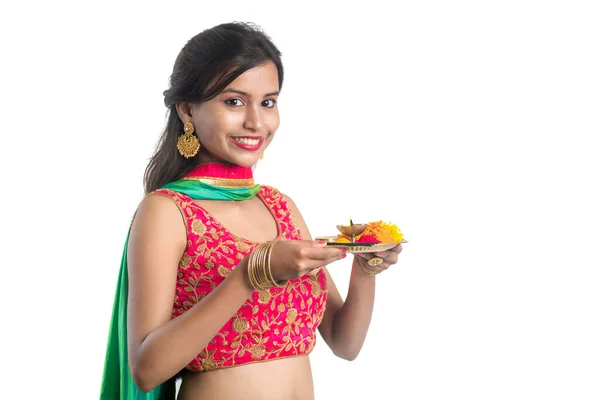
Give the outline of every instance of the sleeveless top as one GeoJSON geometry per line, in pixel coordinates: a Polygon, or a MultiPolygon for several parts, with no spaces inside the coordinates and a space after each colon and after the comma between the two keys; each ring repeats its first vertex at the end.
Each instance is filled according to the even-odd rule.
{"type": "MultiPolygon", "coordinates": [[[[315,346],[316,331],[323,318],[327,297],[325,273],[319,269],[296,279],[289,280],[284,287],[254,292],[208,344],[185,368],[192,371],[207,371],[305,354],[309,354],[315,346]]],[[[187,235],[187,245],[178,267],[176,288],[172,318],[180,316],[202,299],[221,283],[243,258],[249,255],[259,244],[234,235],[189,196],[170,190],[157,190],[152,193],[170,197],[178,206],[186,225],[187,235]]],[[[277,225],[279,240],[300,240],[301,236],[285,200],[277,189],[263,185],[257,195],[269,209],[277,225]]]]}

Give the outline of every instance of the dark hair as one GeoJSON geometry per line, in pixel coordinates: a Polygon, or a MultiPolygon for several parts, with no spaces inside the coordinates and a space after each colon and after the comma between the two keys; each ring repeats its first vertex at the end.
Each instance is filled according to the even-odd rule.
{"type": "Polygon", "coordinates": [[[279,90],[283,82],[283,69],[280,52],[260,27],[250,23],[233,22],[219,25],[203,31],[189,40],[176,59],[170,79],[170,88],[164,92],[164,102],[168,109],[168,120],[155,152],[151,158],[144,175],[144,192],[149,193],[172,181],[179,179],[193,168],[199,164],[198,156],[188,159],[180,155],[177,149],[178,136],[183,133],[183,124],[177,113],[176,104],[182,102],[199,103],[212,99],[245,71],[270,61],[274,63],[278,72],[279,90]]]}

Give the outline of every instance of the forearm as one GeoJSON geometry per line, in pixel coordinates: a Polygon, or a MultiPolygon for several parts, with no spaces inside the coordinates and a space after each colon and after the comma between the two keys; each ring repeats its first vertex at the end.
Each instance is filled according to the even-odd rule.
{"type": "Polygon", "coordinates": [[[133,377],[140,389],[148,391],[172,377],[184,367],[207,346],[210,341],[251,295],[253,291],[248,284],[246,275],[241,267],[246,261],[245,259],[228,277],[208,295],[186,312],[175,319],[171,320],[149,334],[141,344],[135,360],[130,360],[133,377]]]}
{"type": "Polygon", "coordinates": [[[348,292],[346,299],[342,307],[338,311],[333,322],[332,331],[332,349],[337,356],[349,360],[355,359],[358,355],[362,347],[367,334],[371,319],[373,310],[375,293],[375,277],[366,275],[361,272],[356,259],[353,262],[348,292]]]}

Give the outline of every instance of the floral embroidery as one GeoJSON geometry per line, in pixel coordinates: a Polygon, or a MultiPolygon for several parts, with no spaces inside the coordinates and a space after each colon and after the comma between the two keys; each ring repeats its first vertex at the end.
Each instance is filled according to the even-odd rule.
{"type": "Polygon", "coordinates": [[[219,266],[218,269],[219,274],[224,277],[226,277],[230,272],[230,270],[223,266],[219,266]]]}
{"type": "Polygon", "coordinates": [[[235,318],[233,322],[233,327],[235,331],[236,332],[241,334],[242,333],[246,332],[250,327],[249,323],[247,319],[242,317],[243,318],[235,318]]]}
{"type": "Polygon", "coordinates": [[[192,257],[186,254],[184,254],[181,259],[179,264],[179,268],[183,269],[187,269],[190,265],[192,261],[192,257]]]}
{"type": "Polygon", "coordinates": [[[267,290],[261,290],[259,293],[258,302],[262,304],[266,304],[270,301],[271,297],[271,292],[267,290]]]}
{"type": "Polygon", "coordinates": [[[206,232],[206,227],[202,222],[198,220],[194,220],[191,225],[191,231],[195,234],[201,236],[206,232]]]}
{"type": "Polygon", "coordinates": [[[292,324],[295,320],[297,316],[298,313],[297,312],[294,308],[292,308],[288,310],[287,314],[286,321],[288,324],[292,324]]]}
{"type": "MultiPolygon", "coordinates": [[[[321,270],[316,270],[298,279],[290,280],[284,287],[256,292],[248,299],[201,352],[186,367],[193,371],[208,371],[260,361],[311,353],[316,340],[316,330],[321,322],[324,314],[327,294],[325,273],[321,270]]],[[[258,244],[234,236],[206,211],[188,196],[168,190],[159,190],[154,193],[170,196],[177,204],[185,220],[188,234],[187,246],[179,264],[175,297],[171,318],[176,318],[200,301],[222,282],[241,260],[249,254],[258,244]]],[[[258,194],[270,210],[277,222],[280,239],[301,240],[301,235],[281,193],[272,187],[263,186],[258,194]]]]}

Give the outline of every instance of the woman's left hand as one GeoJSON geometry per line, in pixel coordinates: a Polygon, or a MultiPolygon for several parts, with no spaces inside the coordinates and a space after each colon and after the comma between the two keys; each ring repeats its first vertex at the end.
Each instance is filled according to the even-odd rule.
{"type": "Polygon", "coordinates": [[[399,254],[402,250],[401,244],[399,244],[391,249],[383,252],[373,253],[355,253],[355,260],[359,263],[359,267],[363,274],[370,275],[376,275],[388,269],[392,265],[396,264],[399,254]]]}

